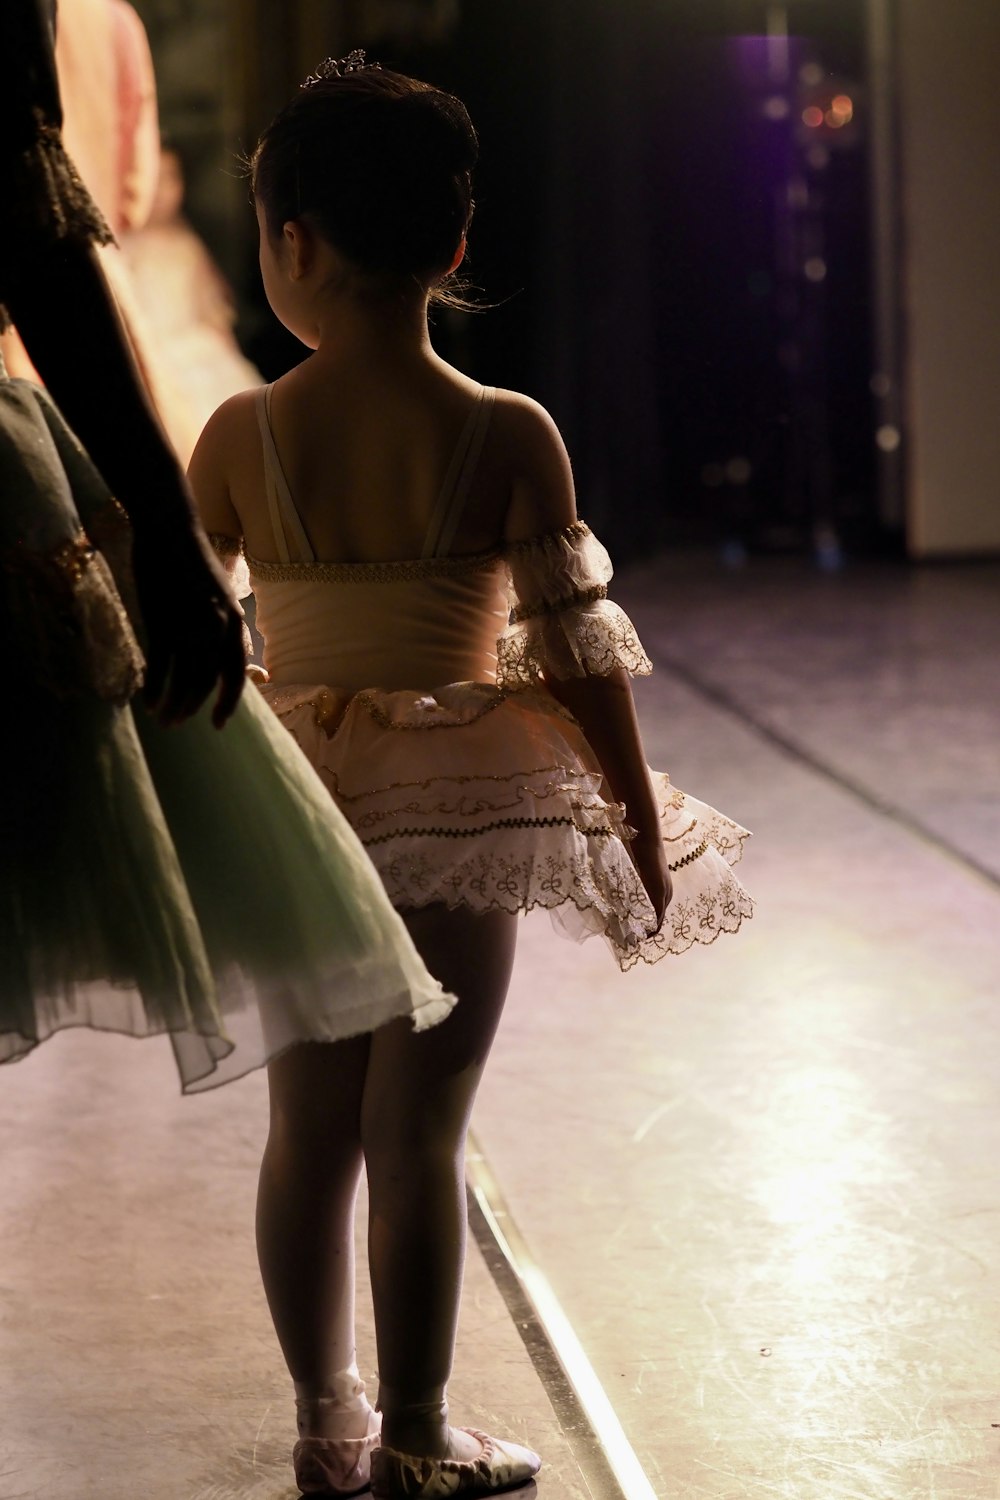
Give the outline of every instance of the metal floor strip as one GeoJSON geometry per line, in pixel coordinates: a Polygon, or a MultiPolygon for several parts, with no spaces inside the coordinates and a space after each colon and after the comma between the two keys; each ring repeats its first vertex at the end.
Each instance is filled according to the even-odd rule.
{"type": "Polygon", "coordinates": [[[659,1500],[626,1436],[610,1402],[548,1280],[534,1260],[509,1211],[494,1174],[475,1139],[470,1135],[467,1159],[467,1186],[470,1227],[491,1275],[509,1311],[594,1500],[659,1500]]]}

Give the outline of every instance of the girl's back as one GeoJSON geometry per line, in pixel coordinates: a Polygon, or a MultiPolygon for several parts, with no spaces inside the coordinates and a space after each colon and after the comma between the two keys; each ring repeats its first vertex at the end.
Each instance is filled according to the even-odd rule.
{"type": "MultiPolygon", "coordinates": [[[[481,387],[430,355],[401,367],[321,366],[318,355],[275,385],[270,402],[270,423],[280,468],[317,559],[327,562],[376,562],[418,558],[459,440],[479,399],[481,387]]],[[[468,503],[463,507],[449,552],[459,555],[494,550],[502,541],[514,482],[518,397],[499,394],[478,462],[468,503]]],[[[275,561],[277,554],[266,498],[264,461],[253,392],[246,392],[215,418],[226,422],[227,486],[250,556],[275,561]]]]}

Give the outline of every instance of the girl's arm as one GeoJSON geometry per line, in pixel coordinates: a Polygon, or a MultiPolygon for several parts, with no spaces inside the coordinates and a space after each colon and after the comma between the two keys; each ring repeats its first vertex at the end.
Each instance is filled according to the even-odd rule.
{"type": "Polygon", "coordinates": [[[637,831],[629,849],[657,917],[658,931],[673,890],[660,829],[660,814],[645,760],[628,674],[619,666],[606,676],[589,675],[561,680],[549,675],[543,677],[545,687],[577,720],[596,755],[615,800],[625,804],[627,821],[637,831]]]}
{"type": "MultiPolygon", "coordinates": [[[[245,414],[248,396],[253,397],[253,392],[245,392],[230,398],[213,414],[202,433],[191,459],[188,476],[202,523],[210,540],[226,571],[238,599],[248,596],[252,592],[247,562],[243,554],[243,523],[231,499],[229,473],[233,455],[239,453],[246,440],[245,414]]],[[[267,680],[267,673],[262,666],[252,661],[253,641],[245,620],[242,625],[245,671],[257,684],[267,680]]]]}
{"type": "MultiPolygon", "coordinates": [[[[645,760],[628,674],[620,664],[596,673],[585,664],[574,671],[557,671],[547,662],[540,673],[545,687],[574,716],[595,753],[615,800],[625,804],[627,820],[638,832],[629,848],[660,925],[671,895],[671,882],[660,830],[659,810],[645,760]]],[[[562,438],[547,412],[526,398],[519,398],[506,413],[512,425],[510,451],[519,454],[506,521],[505,540],[517,553],[517,545],[573,527],[577,521],[572,471],[562,438]]]]}
{"type": "Polygon", "coordinates": [[[239,415],[245,405],[247,393],[241,393],[224,402],[208,421],[193,452],[188,469],[188,478],[202,524],[210,538],[228,538],[239,544],[243,535],[243,527],[230,495],[229,478],[229,463],[235,443],[240,443],[239,415]]]}

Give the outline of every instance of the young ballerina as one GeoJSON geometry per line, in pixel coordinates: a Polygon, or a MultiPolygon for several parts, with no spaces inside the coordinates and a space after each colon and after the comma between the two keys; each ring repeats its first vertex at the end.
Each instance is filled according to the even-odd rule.
{"type": "Polygon", "coordinates": [[[368,1039],[290,1053],[270,1066],[271,1126],[259,1183],[258,1250],[269,1303],[298,1397],[297,1482],[311,1494],[350,1495],[370,1481],[376,1497],[486,1495],[528,1479],[540,1464],[531,1451],[448,1423],[446,1388],[452,1362],[464,1253],[463,1149],[467,1122],[508,987],[518,912],[544,905],[575,935],[604,934],[623,969],[736,929],[752,908],[731,870],[746,832],[646,770],[627,676],[650,668],[630,621],[607,597],[608,554],[576,515],[569,462],[552,419],[528,397],[483,387],[437,357],[428,338],[428,297],[440,295],[464,256],[477,140],[463,105],[449,95],[351,56],[313,75],[263,136],[252,163],[264,286],[275,315],[315,353],[271,388],[234,397],[212,417],[192,461],[191,478],[208,529],[245,550],[270,681],[261,690],[307,753],[365,844],[430,969],[460,1001],[444,1024],[417,1038],[394,1023],[368,1039]],[[368,1176],[370,1263],[379,1367],[378,1413],[371,1411],[356,1365],[352,1218],[361,1167],[368,1176]]]}

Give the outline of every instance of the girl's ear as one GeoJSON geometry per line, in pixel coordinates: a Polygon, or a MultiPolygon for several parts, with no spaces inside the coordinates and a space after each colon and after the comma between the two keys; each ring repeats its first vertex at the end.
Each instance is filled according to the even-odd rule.
{"type": "Polygon", "coordinates": [[[290,278],[297,281],[306,276],[312,267],[315,258],[316,242],[315,235],[308,225],[301,219],[289,220],[283,225],[282,234],[287,260],[287,267],[290,278]]]}
{"type": "Polygon", "coordinates": [[[467,240],[464,234],[459,244],[447,273],[449,275],[457,271],[465,257],[467,249],[467,240]]]}

